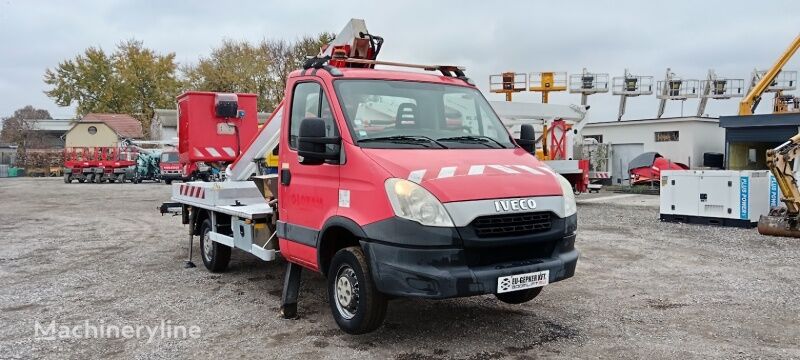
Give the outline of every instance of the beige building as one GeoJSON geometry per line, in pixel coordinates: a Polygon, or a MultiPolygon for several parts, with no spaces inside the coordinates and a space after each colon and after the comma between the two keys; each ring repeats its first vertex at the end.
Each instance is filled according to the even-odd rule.
{"type": "Polygon", "coordinates": [[[74,125],[65,135],[65,147],[113,147],[119,142],[119,138],[116,132],[103,122],[84,122],[82,121],[74,125]]]}
{"type": "Polygon", "coordinates": [[[79,121],[75,123],[65,135],[65,147],[111,147],[115,146],[123,139],[139,139],[143,138],[141,123],[131,116],[122,114],[88,114],[79,121]]]}

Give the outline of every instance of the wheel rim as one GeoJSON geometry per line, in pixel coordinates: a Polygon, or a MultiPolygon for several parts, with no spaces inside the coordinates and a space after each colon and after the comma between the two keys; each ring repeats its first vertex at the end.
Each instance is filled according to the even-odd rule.
{"type": "Polygon", "coordinates": [[[336,306],[341,316],[346,319],[352,319],[355,315],[359,302],[358,289],[359,291],[359,284],[354,271],[350,266],[343,266],[338,270],[336,277],[334,291],[336,306]]]}
{"type": "Polygon", "coordinates": [[[209,232],[205,232],[203,239],[203,254],[204,256],[207,261],[211,261],[212,258],[213,248],[212,240],[210,239],[209,232]]]}

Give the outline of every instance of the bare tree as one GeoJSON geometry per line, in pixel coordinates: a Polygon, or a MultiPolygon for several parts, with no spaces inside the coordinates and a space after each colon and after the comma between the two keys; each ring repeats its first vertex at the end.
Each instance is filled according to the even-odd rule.
{"type": "Polygon", "coordinates": [[[17,146],[17,155],[16,159],[17,165],[22,165],[26,163],[27,148],[39,145],[43,140],[37,135],[35,122],[29,120],[49,119],[53,119],[47,110],[37,109],[29,105],[15,111],[13,116],[2,118],[2,130],[0,130],[0,139],[4,142],[17,146]]]}

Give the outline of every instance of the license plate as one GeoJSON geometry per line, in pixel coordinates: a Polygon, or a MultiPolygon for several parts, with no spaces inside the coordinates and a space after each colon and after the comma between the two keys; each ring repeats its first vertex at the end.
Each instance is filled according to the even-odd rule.
{"type": "Polygon", "coordinates": [[[497,293],[502,293],[528,289],[545,286],[549,283],[549,270],[506,276],[498,278],[497,293]]]}

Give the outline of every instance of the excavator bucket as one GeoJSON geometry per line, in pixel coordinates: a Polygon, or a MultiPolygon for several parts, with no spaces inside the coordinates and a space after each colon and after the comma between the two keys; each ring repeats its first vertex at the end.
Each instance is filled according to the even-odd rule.
{"type": "Polygon", "coordinates": [[[768,215],[761,215],[758,222],[757,228],[759,233],[763,235],[800,238],[800,228],[798,228],[798,223],[797,218],[785,215],[785,212],[779,213],[773,211],[768,215]]]}

